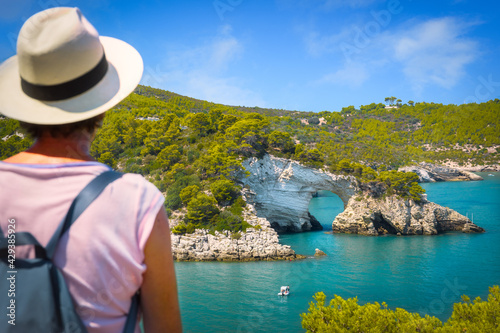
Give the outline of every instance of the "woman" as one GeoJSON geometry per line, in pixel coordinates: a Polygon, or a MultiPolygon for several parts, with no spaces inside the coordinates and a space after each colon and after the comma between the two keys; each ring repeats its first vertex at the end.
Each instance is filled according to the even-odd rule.
{"type": "MultiPolygon", "coordinates": [[[[8,220],[15,220],[16,232],[29,231],[45,247],[78,192],[97,175],[109,169],[106,165],[96,162],[89,153],[90,147],[95,131],[102,121],[104,113],[130,94],[140,81],[143,68],[141,56],[130,45],[110,37],[99,37],[98,33],[77,8],[53,8],[34,15],[23,25],[18,38],[18,54],[5,61],[0,67],[0,113],[19,121],[36,140],[31,148],[0,162],[0,227],[6,233],[8,220]]],[[[106,188],[75,222],[59,242],[53,261],[62,271],[79,315],[89,332],[122,332],[132,297],[139,289],[145,332],[181,332],[181,323],[175,274],[170,245],[170,234],[167,217],[163,205],[164,199],[159,190],[139,175],[125,174],[106,188]]],[[[16,257],[32,256],[30,249],[16,249],[16,257]]]]}

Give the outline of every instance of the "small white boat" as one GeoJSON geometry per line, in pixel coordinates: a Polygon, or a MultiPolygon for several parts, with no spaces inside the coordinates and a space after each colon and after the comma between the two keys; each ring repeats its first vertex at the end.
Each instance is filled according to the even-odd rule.
{"type": "Polygon", "coordinates": [[[280,296],[288,296],[290,292],[289,286],[282,286],[280,292],[277,294],[280,296]]]}
{"type": "Polygon", "coordinates": [[[492,174],[488,174],[488,176],[495,176],[492,174]]]}

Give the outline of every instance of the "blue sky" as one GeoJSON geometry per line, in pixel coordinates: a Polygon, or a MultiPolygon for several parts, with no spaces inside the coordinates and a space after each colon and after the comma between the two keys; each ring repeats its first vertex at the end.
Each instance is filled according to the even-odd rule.
{"type": "Polygon", "coordinates": [[[500,5],[497,1],[439,0],[432,1],[404,0],[261,0],[139,1],[89,0],[83,1],[61,0],[0,0],[0,62],[14,55],[16,36],[26,18],[43,9],[56,6],[77,6],[102,35],[120,38],[135,46],[144,58],[145,68],[142,83],[188,96],[218,103],[306,111],[339,111],[343,107],[383,102],[386,96],[395,96],[405,101],[461,104],[465,102],[482,102],[500,97],[500,5]]]}

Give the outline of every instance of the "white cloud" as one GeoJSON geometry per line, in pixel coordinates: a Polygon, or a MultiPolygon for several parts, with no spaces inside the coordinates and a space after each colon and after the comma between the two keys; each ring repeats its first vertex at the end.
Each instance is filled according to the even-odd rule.
{"type": "Polygon", "coordinates": [[[317,31],[312,31],[305,33],[303,39],[305,43],[307,52],[311,55],[316,56],[320,56],[331,53],[334,53],[338,51],[338,46],[342,41],[346,40],[350,37],[351,31],[350,29],[344,29],[337,34],[329,35],[320,35],[317,31]]]}
{"type": "Polygon", "coordinates": [[[226,75],[232,63],[238,60],[244,52],[244,48],[241,42],[231,34],[232,28],[228,25],[224,25],[216,36],[206,43],[197,47],[168,52],[163,63],[154,68],[146,67],[142,82],[144,84],[163,88],[187,96],[223,104],[249,106],[266,106],[265,101],[255,92],[244,87],[244,79],[226,75]]]}
{"type": "Polygon", "coordinates": [[[381,2],[384,0],[275,0],[279,7],[286,8],[297,8],[295,7],[304,8],[312,8],[317,9],[317,8],[328,11],[339,8],[343,7],[358,8],[364,7],[372,4],[375,2],[381,2]]]}
{"type": "Polygon", "coordinates": [[[259,95],[251,90],[240,86],[240,80],[236,78],[221,78],[210,76],[204,76],[202,72],[198,74],[191,75],[186,83],[187,85],[186,89],[189,96],[198,96],[201,92],[203,96],[202,99],[228,105],[241,106],[254,106],[265,107],[266,103],[259,95]]]}
{"type": "Polygon", "coordinates": [[[369,77],[365,64],[349,62],[341,68],[333,73],[327,74],[320,79],[317,83],[332,83],[340,85],[346,85],[352,88],[357,88],[361,86],[369,77]]]}
{"type": "Polygon", "coordinates": [[[367,6],[372,4],[373,3],[379,1],[377,0],[321,0],[324,4],[325,8],[331,9],[332,8],[345,7],[358,8],[367,6]]]}
{"type": "Polygon", "coordinates": [[[243,51],[243,46],[235,37],[231,35],[231,28],[228,26],[223,26],[215,37],[205,44],[190,48],[180,48],[176,50],[168,50],[164,65],[175,71],[179,70],[186,71],[201,70],[214,73],[219,73],[226,70],[231,62],[237,60],[243,51]]]}
{"type": "Polygon", "coordinates": [[[395,59],[401,63],[403,72],[411,82],[415,90],[419,91],[429,84],[434,84],[449,89],[456,85],[465,73],[466,66],[474,61],[477,57],[479,46],[477,42],[464,36],[466,31],[474,23],[464,23],[454,18],[447,17],[424,22],[403,33],[393,36],[395,59]]]}
{"type": "Polygon", "coordinates": [[[377,73],[377,75],[391,75],[402,73],[414,91],[419,94],[425,89],[431,87],[452,88],[462,79],[466,72],[466,67],[477,59],[479,53],[479,43],[466,35],[469,29],[479,23],[462,21],[457,18],[446,17],[420,22],[408,22],[403,26],[396,27],[388,26],[385,30],[382,26],[377,34],[366,34],[366,26],[351,25],[332,35],[322,35],[316,32],[304,33],[304,43],[308,53],[318,58],[327,56],[335,71],[324,76],[319,82],[346,84],[352,87],[359,87],[377,73]]]}

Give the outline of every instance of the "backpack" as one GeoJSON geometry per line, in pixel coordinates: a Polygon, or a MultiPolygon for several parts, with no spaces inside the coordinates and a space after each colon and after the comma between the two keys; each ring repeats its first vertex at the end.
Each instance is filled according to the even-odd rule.
{"type": "MultiPolygon", "coordinates": [[[[9,219],[8,228],[4,236],[0,228],[0,318],[0,332],[8,333],[13,332],[49,332],[82,333],[86,332],[86,328],[75,310],[72,299],[61,271],[53,264],[52,259],[58,242],[61,237],[78,217],[99,195],[108,184],[121,177],[122,173],[107,170],[92,180],[77,196],[46,247],[41,246],[32,234],[28,232],[15,232],[15,219],[9,219]],[[35,258],[31,259],[15,258],[15,247],[31,244],[35,249],[35,258]]],[[[138,293],[133,298],[124,330],[126,333],[134,331],[137,317],[139,302],[138,293]]]]}

